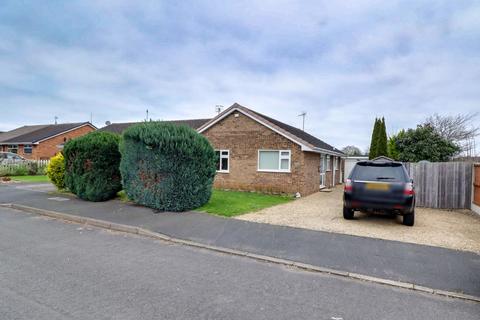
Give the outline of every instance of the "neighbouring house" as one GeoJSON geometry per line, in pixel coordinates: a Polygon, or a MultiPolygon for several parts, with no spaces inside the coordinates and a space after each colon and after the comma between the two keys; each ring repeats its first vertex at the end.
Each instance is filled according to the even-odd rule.
{"type": "MultiPolygon", "coordinates": [[[[306,195],[316,192],[323,188],[329,188],[343,182],[344,166],[343,159],[347,156],[336,148],[302,130],[286,124],[235,103],[212,119],[183,120],[171,122],[190,126],[206,137],[210,142],[216,151],[218,159],[218,166],[214,184],[215,188],[262,192],[294,194],[298,192],[302,195],[306,195]]],[[[133,123],[114,123],[99,130],[103,130],[120,133],[133,123]]]]}
{"type": "Polygon", "coordinates": [[[36,160],[47,160],[63,149],[65,142],[69,140],[86,134],[97,129],[95,126],[88,122],[70,123],[43,125],[35,125],[25,126],[9,131],[0,134],[0,151],[16,153],[27,159],[36,160]]]}

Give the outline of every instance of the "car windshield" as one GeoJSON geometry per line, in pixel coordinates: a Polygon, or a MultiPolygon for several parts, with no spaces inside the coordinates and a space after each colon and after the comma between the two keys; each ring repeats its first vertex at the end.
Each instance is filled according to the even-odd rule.
{"type": "Polygon", "coordinates": [[[358,163],[356,166],[351,179],[357,180],[374,181],[397,182],[406,182],[406,177],[402,165],[397,163],[380,164],[362,163],[358,163]]]}

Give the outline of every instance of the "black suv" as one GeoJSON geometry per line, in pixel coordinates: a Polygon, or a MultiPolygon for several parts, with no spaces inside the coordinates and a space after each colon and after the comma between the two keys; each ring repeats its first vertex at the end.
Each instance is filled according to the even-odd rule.
{"type": "Polygon", "coordinates": [[[388,160],[373,160],[371,161],[363,161],[357,162],[345,183],[344,188],[344,200],[343,215],[345,219],[353,219],[354,211],[379,211],[402,215],[404,225],[411,226],[415,225],[414,224],[415,192],[413,182],[402,163],[388,160]]]}

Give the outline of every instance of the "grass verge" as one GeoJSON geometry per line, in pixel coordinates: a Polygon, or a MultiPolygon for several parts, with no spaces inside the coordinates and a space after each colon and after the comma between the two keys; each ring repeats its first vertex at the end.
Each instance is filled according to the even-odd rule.
{"type": "Polygon", "coordinates": [[[291,201],[293,198],[288,196],[276,195],[271,195],[249,192],[213,190],[212,196],[209,202],[201,207],[196,209],[196,211],[205,212],[223,216],[230,217],[260,210],[269,207],[291,201]]]}
{"type": "Polygon", "coordinates": [[[10,177],[12,180],[24,182],[50,182],[49,178],[45,175],[32,175],[28,176],[12,176],[10,177]]]}

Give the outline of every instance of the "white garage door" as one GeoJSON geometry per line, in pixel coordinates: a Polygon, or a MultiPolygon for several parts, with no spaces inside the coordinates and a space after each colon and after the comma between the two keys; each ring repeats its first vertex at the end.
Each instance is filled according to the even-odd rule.
{"type": "Polygon", "coordinates": [[[350,174],[351,171],[355,165],[358,161],[368,160],[368,157],[347,157],[345,160],[345,171],[344,180],[346,180],[350,174]]]}

